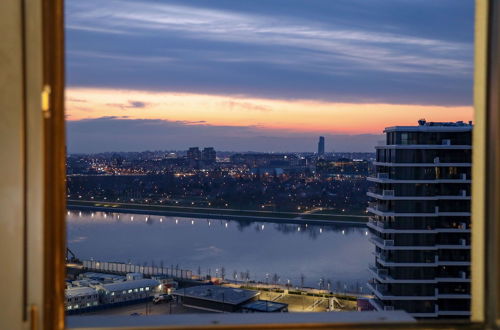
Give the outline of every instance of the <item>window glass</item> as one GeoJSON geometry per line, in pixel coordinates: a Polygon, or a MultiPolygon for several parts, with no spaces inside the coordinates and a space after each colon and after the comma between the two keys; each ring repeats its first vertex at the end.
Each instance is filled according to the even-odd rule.
{"type": "MultiPolygon", "coordinates": [[[[68,305],[66,314],[74,320],[85,315],[187,314],[213,312],[353,312],[353,321],[364,311],[390,312],[399,309],[415,320],[470,317],[470,252],[471,210],[473,1],[410,2],[404,1],[320,1],[297,0],[241,1],[67,0],[65,5],[67,82],[66,95],[67,142],[67,298],[88,303],[68,305]]],[[[397,321],[398,313],[389,313],[385,319],[397,321]]]]}

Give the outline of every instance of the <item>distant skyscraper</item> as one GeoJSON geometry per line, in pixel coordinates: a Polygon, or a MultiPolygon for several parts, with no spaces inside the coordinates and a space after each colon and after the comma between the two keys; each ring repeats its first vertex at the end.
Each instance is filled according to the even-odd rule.
{"type": "Polygon", "coordinates": [[[324,156],[325,150],[325,138],[322,136],[319,137],[318,148],[318,156],[324,156]]]}
{"type": "Polygon", "coordinates": [[[369,267],[374,277],[369,286],[375,297],[372,301],[377,310],[404,310],[417,318],[434,317],[470,317],[470,242],[471,224],[470,219],[471,185],[472,123],[428,123],[421,119],[418,126],[398,126],[385,128],[387,144],[376,148],[376,176],[368,178],[376,185],[367,195],[375,200],[369,204],[368,210],[371,214],[368,225],[373,234],[371,240],[375,247],[375,264],[369,267]]]}
{"type": "Polygon", "coordinates": [[[190,166],[198,166],[201,159],[201,152],[199,148],[197,147],[190,147],[187,152],[187,159],[190,166]]]}
{"type": "Polygon", "coordinates": [[[216,152],[213,147],[207,147],[203,149],[201,156],[201,160],[207,165],[212,164],[216,162],[216,152]]]}

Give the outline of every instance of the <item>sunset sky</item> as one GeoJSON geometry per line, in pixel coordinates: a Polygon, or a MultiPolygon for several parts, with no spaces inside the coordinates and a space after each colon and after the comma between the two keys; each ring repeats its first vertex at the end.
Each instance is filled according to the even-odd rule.
{"type": "Polygon", "coordinates": [[[66,4],[67,89],[68,151],[75,152],[177,150],[195,146],[214,146],[217,150],[240,151],[314,151],[319,134],[326,136],[326,151],[372,151],[385,126],[414,125],[420,117],[432,121],[472,120],[473,1],[375,0],[296,0],[128,1],[68,0],[66,4]]]}

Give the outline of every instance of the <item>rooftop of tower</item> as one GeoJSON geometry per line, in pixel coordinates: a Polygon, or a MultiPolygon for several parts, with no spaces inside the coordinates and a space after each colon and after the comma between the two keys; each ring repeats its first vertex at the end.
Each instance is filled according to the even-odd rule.
{"type": "Polygon", "coordinates": [[[473,125],[471,120],[467,123],[462,121],[452,122],[428,122],[424,119],[420,119],[417,126],[393,126],[384,128],[384,133],[387,132],[401,131],[416,132],[461,132],[468,131],[472,130],[473,125]]]}

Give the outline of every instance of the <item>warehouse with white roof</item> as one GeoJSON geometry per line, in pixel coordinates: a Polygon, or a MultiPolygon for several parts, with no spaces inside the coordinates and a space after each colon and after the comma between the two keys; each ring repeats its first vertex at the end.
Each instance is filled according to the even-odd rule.
{"type": "Polygon", "coordinates": [[[74,287],[65,289],[65,310],[72,310],[86,308],[99,305],[99,297],[98,293],[95,289],[88,287],[74,287]]]}
{"type": "Polygon", "coordinates": [[[110,304],[145,299],[154,295],[160,285],[159,281],[151,279],[142,279],[136,280],[119,282],[99,285],[96,287],[101,297],[101,302],[104,304],[110,304]]]}

